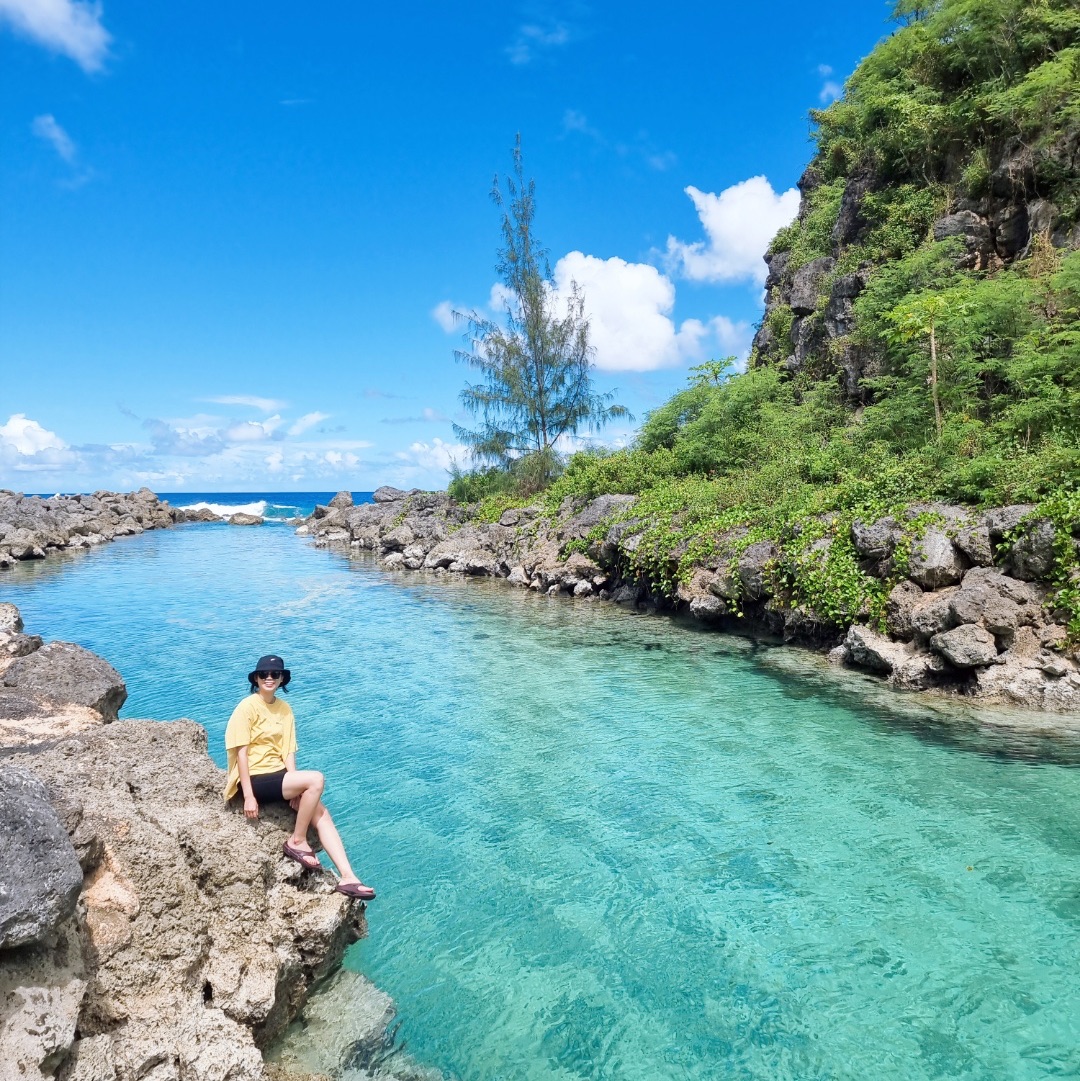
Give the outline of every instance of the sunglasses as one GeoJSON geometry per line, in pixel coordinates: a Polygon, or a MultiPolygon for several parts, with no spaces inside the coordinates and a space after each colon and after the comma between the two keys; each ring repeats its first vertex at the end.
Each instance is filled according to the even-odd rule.
{"type": "Polygon", "coordinates": [[[280,670],[270,670],[266,671],[256,671],[256,678],[259,680],[270,679],[275,680],[279,680],[283,678],[283,672],[280,670]]]}

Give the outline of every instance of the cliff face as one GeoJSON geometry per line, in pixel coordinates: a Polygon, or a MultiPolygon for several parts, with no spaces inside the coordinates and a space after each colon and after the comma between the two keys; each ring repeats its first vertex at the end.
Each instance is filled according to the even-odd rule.
{"type": "MultiPolygon", "coordinates": [[[[832,619],[803,605],[790,593],[790,559],[804,560],[803,571],[823,564],[836,537],[828,532],[795,557],[767,539],[743,545],[745,529],[720,538],[713,555],[694,564],[668,593],[642,573],[638,557],[650,543],[646,522],[636,517],[634,496],[609,495],[565,505],[551,518],[541,506],[507,510],[498,522],[478,522],[443,493],[408,493],[384,487],[375,493],[376,502],[353,507],[348,493],[341,493],[330,508],[319,508],[301,532],[314,536],[316,543],[374,550],[386,568],[500,578],[539,592],[684,613],[718,630],[765,634],[831,651],[831,660],[882,676],[895,686],[1059,712],[1080,710],[1080,653],[1068,641],[1062,615],[1054,610],[1053,593],[1042,580],[1053,565],[1054,532],[1029,504],[983,511],[943,504],[912,506],[910,519],[884,518],[854,525],[851,540],[867,573],[891,582],[903,566],[904,576],[889,594],[883,629],[861,620],[832,619]]],[[[675,577],[685,551],[652,552],[647,565],[675,577]]]]}
{"type": "MultiPolygon", "coordinates": [[[[807,372],[815,378],[836,379],[846,399],[857,406],[873,400],[871,382],[887,372],[886,357],[861,333],[856,302],[883,261],[863,257],[867,240],[879,224],[866,205],[895,183],[870,170],[842,178],[842,193],[820,254],[805,260],[787,248],[783,237],[767,253],[766,309],[753,343],[752,366],[777,364],[791,374],[807,372]]],[[[960,176],[944,177],[923,237],[937,242],[954,241],[954,264],[961,270],[993,273],[1031,256],[1040,241],[1060,251],[1080,249],[1080,224],[1074,224],[1050,198],[1054,187],[1044,180],[1046,158],[1080,175],[1080,131],[1063,134],[1055,144],[1038,152],[1018,139],[989,149],[986,156],[991,182],[980,194],[969,194],[956,187],[960,176]]],[[[822,214],[813,201],[824,185],[820,163],[813,163],[798,182],[802,198],[796,227],[810,229],[812,216],[822,214]]]]}
{"type": "MultiPolygon", "coordinates": [[[[870,382],[886,373],[890,363],[855,301],[879,271],[937,243],[949,242],[953,266],[971,279],[985,278],[1041,254],[1043,265],[1027,269],[1031,279],[1043,278],[1055,263],[1051,253],[1080,249],[1080,17],[1072,0],[1006,0],[984,5],[954,0],[896,6],[909,20],[865,59],[847,83],[843,99],[815,113],[817,152],[799,182],[802,199],[797,221],[776,236],[768,254],[767,309],[753,347],[752,365],[780,364],[789,372],[838,381],[850,403],[867,403],[878,393],[870,382]]],[[[909,292],[948,285],[941,273],[925,281],[912,274],[909,292]]]]}
{"type": "Polygon", "coordinates": [[[366,932],[362,906],[334,892],[329,872],[306,873],[280,856],[289,823],[286,814],[265,813],[256,825],[222,804],[223,775],[207,755],[206,731],[191,721],[112,721],[89,705],[44,698],[23,686],[0,693],[0,715],[8,714],[0,733],[0,792],[4,793],[0,833],[0,1078],[56,1077],[68,1081],[209,1081],[263,1079],[263,1051],[298,1014],[313,985],[338,966],[346,946],[366,932]]]}

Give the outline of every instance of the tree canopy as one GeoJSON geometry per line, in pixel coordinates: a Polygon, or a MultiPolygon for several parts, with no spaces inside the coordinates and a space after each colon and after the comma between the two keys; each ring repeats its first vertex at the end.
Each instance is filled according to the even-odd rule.
{"type": "Polygon", "coordinates": [[[583,293],[574,283],[568,296],[557,293],[546,253],[535,235],[535,181],[525,177],[519,136],[513,149],[513,174],[505,179],[505,194],[497,175],[491,197],[504,213],[497,269],[503,285],[504,309],[501,322],[473,311],[463,317],[468,324],[467,347],[456,352],[456,357],[481,374],[478,382],[468,384],[461,394],[462,405],[477,419],[474,427],[455,425],[455,432],[470,448],[475,462],[515,473],[524,485],[539,488],[559,470],[559,442],[587,427],[596,431],[614,418],[630,416],[624,406],[612,403],[613,393],[598,393],[592,385],[593,355],[583,293]]]}

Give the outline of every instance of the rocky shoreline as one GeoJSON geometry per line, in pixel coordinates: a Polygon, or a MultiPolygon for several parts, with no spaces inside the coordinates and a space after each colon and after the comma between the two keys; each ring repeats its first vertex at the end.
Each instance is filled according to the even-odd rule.
{"type": "Polygon", "coordinates": [[[183,512],[171,507],[145,486],[135,492],[125,494],[103,491],[86,494],[53,497],[29,496],[6,489],[0,490],[0,570],[8,568],[23,560],[44,559],[54,551],[91,548],[123,536],[142,534],[147,530],[165,528],[186,519],[183,512]]]}
{"type": "MultiPolygon", "coordinates": [[[[982,511],[942,504],[915,504],[903,515],[853,525],[851,539],[864,572],[885,581],[898,579],[888,595],[884,626],[872,626],[867,613],[843,624],[796,604],[773,572],[781,553],[770,540],[740,546],[738,534],[719,539],[716,555],[698,564],[668,595],[635,570],[634,556],[646,529],[633,515],[635,497],[614,495],[564,504],[550,517],[542,506],[508,509],[497,522],[477,521],[471,509],[453,503],[445,492],[402,491],[384,486],[374,493],[374,503],[354,505],[348,492],[339,493],[326,507],[319,507],[298,531],[320,545],[370,549],[388,569],[490,577],[549,595],[568,595],[580,601],[602,600],[659,612],[683,613],[718,630],[766,636],[828,652],[831,662],[878,675],[896,688],[956,697],[987,704],[1055,712],[1080,711],[1080,652],[1067,636],[1063,613],[1054,610],[1048,578],[1054,563],[1055,530],[1050,520],[1038,518],[1031,504],[982,511]]],[[[833,540],[828,534],[811,548],[810,558],[823,558],[833,540]]],[[[673,571],[682,553],[671,552],[667,561],[673,571]]]]}
{"type": "Polygon", "coordinates": [[[191,721],[116,720],[127,693],[121,678],[104,660],[75,645],[26,635],[14,605],[0,604],[0,1048],[0,1077],[92,1081],[258,1081],[309,1076],[264,1064],[263,1053],[299,1015],[312,989],[339,968],[345,948],[367,932],[363,906],[334,892],[329,872],[305,872],[280,854],[291,820],[284,810],[265,812],[254,825],[220,801],[225,776],[208,756],[206,731],[191,721]]]}

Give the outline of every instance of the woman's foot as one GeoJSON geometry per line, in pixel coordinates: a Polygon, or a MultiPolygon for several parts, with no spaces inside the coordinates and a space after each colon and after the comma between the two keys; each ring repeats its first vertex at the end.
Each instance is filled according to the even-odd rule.
{"type": "Polygon", "coordinates": [[[322,865],[306,841],[298,841],[291,837],[283,846],[283,852],[284,856],[295,861],[308,870],[316,870],[322,865]]]}
{"type": "Polygon", "coordinates": [[[335,887],[335,891],[354,899],[365,901],[373,900],[377,894],[374,889],[365,885],[357,879],[352,878],[340,880],[335,887]]]}

